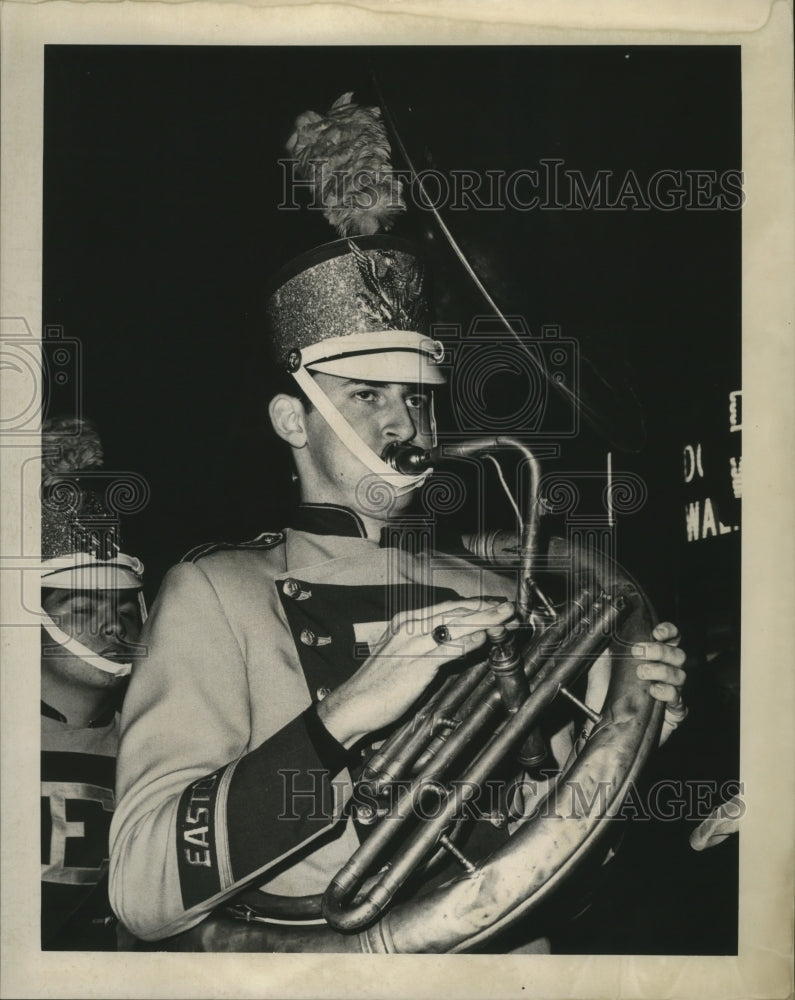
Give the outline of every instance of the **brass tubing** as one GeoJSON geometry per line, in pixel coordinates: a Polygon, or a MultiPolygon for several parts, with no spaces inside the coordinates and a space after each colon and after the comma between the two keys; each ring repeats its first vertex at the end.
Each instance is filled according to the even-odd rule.
{"type": "MultiPolygon", "coordinates": [[[[596,602],[590,604],[591,594],[584,588],[566,608],[563,618],[558,620],[559,628],[566,632],[564,639],[551,650],[546,645],[544,648],[557,654],[564,653],[569,645],[577,640],[573,630],[587,620],[597,606],[596,602]]],[[[541,766],[550,754],[549,745],[540,728],[536,726],[531,729],[517,754],[517,761],[523,769],[535,777],[542,778],[541,766]]],[[[548,656],[544,659],[534,651],[525,666],[526,671],[530,676],[530,691],[534,690],[544,675],[547,668],[548,656]]]]}
{"type": "MultiPolygon", "coordinates": [[[[571,603],[567,606],[563,615],[557,619],[555,626],[542,635],[542,640],[525,660],[525,674],[528,678],[537,676],[551,654],[565,647],[567,641],[572,641],[572,631],[581,621],[587,609],[590,610],[590,592],[583,589],[571,603]]],[[[551,753],[547,740],[538,726],[534,726],[527,735],[517,755],[517,761],[523,769],[532,774],[538,774],[538,770],[551,753]]],[[[533,689],[531,684],[527,690],[533,689]]]]}
{"type": "Polygon", "coordinates": [[[448,679],[434,698],[423,710],[421,714],[416,715],[400,728],[369,761],[362,774],[362,782],[366,784],[374,795],[378,794],[382,785],[401,778],[415,762],[434,735],[433,731],[439,718],[450,716],[481,682],[488,673],[488,661],[483,661],[448,679]]]}
{"type": "MultiPolygon", "coordinates": [[[[532,637],[523,655],[525,675],[530,679],[539,671],[552,653],[564,648],[572,638],[571,631],[581,620],[592,599],[591,591],[582,589],[554,624],[544,632],[532,637]]],[[[483,691],[479,685],[459,707],[459,717],[464,718],[470,713],[494,683],[493,675],[488,672],[483,683],[483,691]]],[[[449,737],[439,736],[432,740],[424,751],[416,760],[415,768],[417,772],[421,771],[438,752],[449,737]]]]}
{"type": "MultiPolygon", "coordinates": [[[[461,808],[474,794],[498,763],[514,750],[544,711],[558,694],[559,688],[577,677],[584,665],[583,658],[589,658],[601,651],[609,644],[612,630],[631,612],[627,602],[622,601],[615,603],[607,603],[602,607],[591,632],[579,638],[574,647],[558,660],[518,712],[512,716],[472,763],[470,772],[457,782],[438,817],[430,820],[415,834],[380,880],[380,899],[386,893],[390,899],[434,845],[461,808]]],[[[354,924],[350,929],[358,929],[354,924]]]]}
{"type": "Polygon", "coordinates": [[[503,629],[503,635],[497,639],[493,639],[488,662],[497,687],[507,711],[511,714],[515,713],[528,696],[529,692],[528,680],[524,672],[522,659],[517,649],[515,640],[507,630],[503,629]]]}
{"type": "Polygon", "coordinates": [[[415,770],[420,771],[425,768],[430,761],[437,755],[441,748],[447,741],[449,734],[442,733],[437,735],[431,740],[418,758],[415,763],[415,770]]]}
{"type": "Polygon", "coordinates": [[[525,740],[517,755],[517,761],[524,770],[535,772],[548,757],[550,752],[548,742],[539,727],[534,727],[525,740]]]}
{"type": "Polygon", "coordinates": [[[419,729],[434,709],[445,696],[458,678],[452,677],[446,679],[442,686],[431,696],[421,709],[395,730],[390,735],[368,761],[363,770],[363,775],[370,779],[377,779],[380,771],[388,766],[411,734],[419,729]]]}
{"type": "MultiPolygon", "coordinates": [[[[371,757],[362,773],[362,781],[370,794],[377,797],[384,785],[403,776],[414,763],[416,770],[422,770],[448,738],[444,736],[434,736],[434,716],[451,715],[460,706],[462,716],[470,710],[474,701],[474,693],[483,679],[489,672],[488,662],[484,661],[447,680],[433,696],[421,712],[411,718],[390,736],[381,748],[371,757]]],[[[533,639],[529,656],[525,658],[525,673],[531,678],[552,650],[556,649],[582,616],[584,607],[592,596],[588,590],[582,590],[567,606],[562,616],[545,632],[533,639]]]]}
{"type": "Polygon", "coordinates": [[[415,867],[427,856],[463,804],[470,799],[497,763],[506,757],[527,734],[540,715],[556,696],[560,686],[581,672],[583,658],[606,646],[610,638],[607,625],[613,626],[627,609],[607,602],[596,617],[593,630],[566,644],[566,650],[537,686],[536,691],[491,740],[471,765],[472,771],[458,782],[455,794],[449,796],[439,816],[424,823],[385,870],[378,875],[376,883],[360,903],[346,909],[345,902],[357,889],[367,872],[411,815],[415,813],[429,782],[441,775],[460,752],[502,706],[501,698],[489,676],[484,679],[482,686],[491,690],[408,789],[399,790],[397,809],[385,818],[329,884],[323,899],[323,915],[334,928],[341,931],[359,930],[380,915],[415,867]]]}
{"type": "Polygon", "coordinates": [[[444,833],[440,837],[440,844],[451,856],[455,858],[468,873],[472,875],[477,871],[476,867],[456,846],[444,833]]]}
{"type": "Polygon", "coordinates": [[[522,441],[507,435],[485,436],[454,444],[444,444],[428,450],[398,442],[392,442],[386,446],[381,457],[399,472],[412,473],[431,468],[436,461],[447,458],[460,458],[488,453],[496,450],[509,448],[519,451],[526,464],[526,494],[528,498],[528,507],[522,523],[522,534],[520,546],[521,567],[517,599],[521,619],[526,622],[531,611],[533,567],[538,535],[538,491],[540,479],[540,465],[534,454],[522,441]]]}
{"type": "Polygon", "coordinates": [[[525,671],[531,682],[548,658],[551,653],[556,651],[563,641],[571,637],[573,631],[580,623],[587,610],[589,610],[593,602],[593,594],[589,589],[583,588],[567,606],[563,614],[551,627],[541,634],[537,643],[529,650],[525,660],[525,671]]]}
{"type": "Polygon", "coordinates": [[[597,724],[602,721],[602,716],[578,698],[565,687],[561,687],[560,693],[564,696],[590,719],[597,724]]]}
{"type": "Polygon", "coordinates": [[[427,792],[429,783],[437,778],[469,742],[499,711],[501,704],[499,692],[493,688],[449,739],[440,753],[420,775],[408,786],[398,788],[397,801],[391,813],[383,819],[332,880],[323,897],[323,915],[332,926],[341,931],[355,930],[366,925],[387,906],[392,894],[386,895],[381,887],[382,873],[363,901],[344,910],[344,903],[356,890],[392,840],[401,830],[408,819],[417,815],[420,797],[427,792]]]}
{"type": "MultiPolygon", "coordinates": [[[[485,677],[491,683],[488,661],[484,660],[461,673],[449,678],[420,712],[396,730],[370,760],[363,771],[362,779],[374,794],[378,794],[379,786],[403,776],[413,763],[419,771],[425,766],[433,754],[428,752],[431,746],[435,748],[446,741],[446,737],[433,737],[433,725],[435,717],[452,715],[460,708],[459,716],[465,716],[482,697],[480,685],[485,677]]],[[[579,621],[591,597],[591,592],[584,588],[568,606],[561,617],[548,629],[532,639],[525,660],[525,674],[531,678],[553,650],[557,648],[579,621]]]]}

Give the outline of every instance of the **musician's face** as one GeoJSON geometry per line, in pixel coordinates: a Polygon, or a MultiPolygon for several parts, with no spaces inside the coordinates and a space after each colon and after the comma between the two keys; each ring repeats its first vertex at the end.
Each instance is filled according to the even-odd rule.
{"type": "MultiPolygon", "coordinates": [[[[366,445],[379,456],[387,444],[396,441],[427,448],[432,446],[431,390],[404,383],[365,382],[319,373],[314,376],[319,386],[341,414],[355,429],[366,445]]],[[[318,412],[313,409],[306,414],[307,450],[310,461],[299,467],[304,499],[318,499],[307,495],[308,487],[316,494],[320,491],[326,498],[324,502],[337,502],[366,514],[374,514],[371,488],[369,501],[365,496],[368,485],[374,488],[374,475],[341,441],[318,412]]],[[[391,515],[406,508],[411,501],[411,492],[397,499],[385,514],[391,515]]]]}
{"type": "Polygon", "coordinates": [[[142,617],[137,590],[84,590],[50,589],[42,593],[42,606],[60,628],[92,651],[117,662],[127,662],[130,658],[130,646],[138,640],[142,625],[142,617]]]}

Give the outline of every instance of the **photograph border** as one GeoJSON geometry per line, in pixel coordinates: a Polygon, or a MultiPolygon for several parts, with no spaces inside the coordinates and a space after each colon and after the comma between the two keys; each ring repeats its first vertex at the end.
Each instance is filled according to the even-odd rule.
{"type": "Polygon", "coordinates": [[[0,470],[2,474],[2,648],[0,758],[2,785],[1,997],[409,997],[778,997],[792,995],[793,835],[795,828],[793,649],[793,518],[795,422],[793,418],[793,230],[792,9],[790,3],[665,3],[648,10],[622,5],[500,3],[463,5],[463,14],[453,17],[453,3],[256,6],[221,3],[55,3],[2,5],[2,171],[0,307],[4,353],[10,343],[21,366],[34,359],[25,377],[16,377],[0,402],[0,470]],[[744,208],[743,213],[743,520],[741,773],[747,810],[740,835],[740,895],[739,952],[738,956],[529,956],[511,955],[403,956],[102,954],[41,952],[38,947],[38,812],[39,720],[31,666],[38,661],[38,631],[29,627],[38,588],[39,500],[21,488],[23,466],[41,454],[32,393],[42,391],[34,362],[41,336],[41,257],[43,45],[51,44],[380,44],[396,44],[734,44],[742,47],[744,208]]]}

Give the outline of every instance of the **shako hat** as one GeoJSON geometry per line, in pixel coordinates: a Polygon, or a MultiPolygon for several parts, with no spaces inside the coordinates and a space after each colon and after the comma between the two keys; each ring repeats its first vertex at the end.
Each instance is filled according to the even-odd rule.
{"type": "Polygon", "coordinates": [[[354,104],[350,92],[337,99],[326,117],[308,111],[299,117],[286,147],[295,159],[299,175],[310,180],[325,216],[342,238],[320,246],[291,261],[274,276],[267,289],[266,314],[274,364],[292,373],[302,368],[361,380],[437,384],[445,381],[439,366],[444,354],[443,346],[431,338],[425,263],[415,245],[385,233],[405,209],[401,183],[391,172],[389,145],[379,108],[363,108],[354,104]]]}
{"type": "Polygon", "coordinates": [[[57,418],[45,420],[42,429],[41,543],[41,586],[62,589],[141,589],[144,566],[140,560],[121,551],[121,534],[119,518],[108,506],[104,493],[97,489],[103,476],[98,471],[104,460],[101,442],[94,424],[85,418],[57,418]]]}

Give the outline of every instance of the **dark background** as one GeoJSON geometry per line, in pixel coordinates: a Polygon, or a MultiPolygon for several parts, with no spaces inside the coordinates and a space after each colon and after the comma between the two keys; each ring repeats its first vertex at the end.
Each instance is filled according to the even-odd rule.
{"type": "MultiPolygon", "coordinates": [[[[352,89],[359,104],[376,104],[379,89],[417,166],[445,171],[539,169],[539,160],[557,158],[589,179],[599,170],[634,171],[642,182],[658,170],[740,170],[740,49],[730,47],[324,48],[50,46],[45,55],[43,325],[80,348],[62,384],[52,377],[45,406],[48,416],[81,411],[98,422],[109,470],[132,470],[148,480],[149,505],[126,522],[127,550],[144,558],[150,601],[166,568],[201,541],[244,539],[281,526],[292,499],[284,458],[266,433],[268,370],[263,349],[263,290],[268,276],[293,255],[334,236],[318,213],[279,211],[282,149],[297,114],[309,108],[324,113],[338,95],[352,89]]],[[[692,716],[657,760],[660,774],[721,780],[738,775],[739,532],[687,542],[684,505],[710,495],[727,525],[739,524],[739,503],[732,497],[728,463],[740,453],[739,434],[728,433],[728,392],[740,388],[741,212],[653,209],[645,211],[448,212],[445,217],[505,312],[522,314],[533,333],[552,323],[579,346],[582,392],[598,415],[567,440],[544,472],[603,472],[608,450],[615,469],[643,477],[649,497],[641,510],[618,520],[618,556],[643,579],[662,615],[680,624],[691,659],[688,687],[692,716]],[[683,483],[683,447],[702,443],[704,479],[683,483]]],[[[688,850],[684,824],[636,824],[611,892],[559,936],[558,950],[721,953],[736,950],[736,839],[702,856],[688,850]]],[[[424,242],[435,276],[440,320],[466,327],[484,309],[428,214],[413,205],[398,230],[424,242]]],[[[501,383],[490,384],[490,405],[511,414],[527,385],[507,371],[501,383]]],[[[599,515],[601,484],[580,475],[583,499],[579,514],[599,515]]],[[[566,408],[552,397],[540,429],[549,435],[566,422],[566,408]]],[[[495,525],[510,526],[510,513],[496,492],[484,498],[495,525]]]]}

